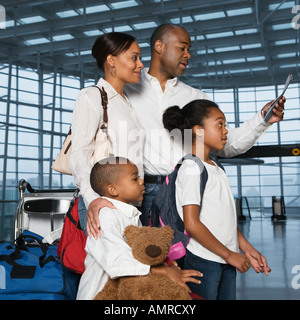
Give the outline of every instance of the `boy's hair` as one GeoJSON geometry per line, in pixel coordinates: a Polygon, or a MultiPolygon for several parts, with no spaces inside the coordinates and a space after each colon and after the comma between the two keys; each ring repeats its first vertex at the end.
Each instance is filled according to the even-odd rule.
{"type": "Polygon", "coordinates": [[[104,196],[108,195],[107,190],[108,185],[112,184],[117,182],[121,169],[121,165],[132,163],[128,159],[121,157],[110,157],[96,162],[91,171],[90,178],[90,183],[93,190],[100,195],[104,196]]]}

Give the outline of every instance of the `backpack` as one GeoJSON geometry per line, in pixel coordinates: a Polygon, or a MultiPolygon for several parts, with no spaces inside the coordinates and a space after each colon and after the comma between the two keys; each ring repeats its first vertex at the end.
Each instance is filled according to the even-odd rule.
{"type": "Polygon", "coordinates": [[[84,263],[86,255],[85,246],[87,237],[81,227],[80,224],[78,209],[78,199],[77,195],[73,199],[70,206],[65,218],[62,232],[57,249],[57,253],[60,258],[62,265],[67,269],[75,272],[79,274],[83,273],[85,269],[84,263]]]}
{"type": "MultiPolygon", "coordinates": [[[[152,206],[150,211],[151,221],[151,225],[154,227],[162,227],[168,224],[174,231],[174,235],[168,257],[172,261],[177,260],[186,255],[186,247],[190,240],[190,237],[184,228],[184,224],[178,213],[176,205],[176,195],[175,190],[176,186],[175,184],[177,177],[178,171],[184,160],[193,160],[198,164],[200,171],[200,197],[201,201],[199,211],[201,210],[201,205],[204,191],[208,176],[207,171],[202,161],[196,156],[192,154],[188,154],[178,162],[173,172],[166,177],[166,181],[162,185],[160,190],[152,202],[152,206]]],[[[217,165],[225,171],[222,165],[214,159],[217,165]]]]}

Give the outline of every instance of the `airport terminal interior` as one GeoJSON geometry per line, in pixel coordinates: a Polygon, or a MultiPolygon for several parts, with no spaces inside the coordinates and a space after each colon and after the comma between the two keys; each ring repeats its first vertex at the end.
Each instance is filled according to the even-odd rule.
{"type": "Polygon", "coordinates": [[[36,190],[75,189],[73,177],[53,171],[51,166],[59,151],[70,126],[75,100],[81,88],[95,84],[102,75],[91,53],[91,48],[97,37],[104,33],[115,31],[125,32],[135,36],[141,48],[143,62],[146,69],[150,63],[150,36],[157,26],[164,23],[171,23],[183,26],[190,33],[192,45],[190,49],[191,57],[187,70],[180,80],[207,93],[220,107],[224,112],[230,127],[237,127],[260,111],[265,104],[279,96],[284,88],[288,74],[294,76],[284,95],[286,99],[284,118],[281,122],[272,125],[265,134],[246,154],[227,159],[220,159],[225,168],[236,203],[239,228],[254,246],[264,254],[272,271],[267,277],[252,270],[237,276],[237,300],[300,300],[300,29],[300,0],[123,0],[45,0],[2,0],[0,8],[0,240],[13,240],[15,228],[14,219],[22,192],[19,182],[23,180],[36,190]]]}

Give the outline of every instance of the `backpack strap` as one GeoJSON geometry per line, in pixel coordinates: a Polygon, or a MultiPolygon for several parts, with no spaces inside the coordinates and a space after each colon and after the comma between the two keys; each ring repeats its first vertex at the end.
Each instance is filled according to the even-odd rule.
{"type": "Polygon", "coordinates": [[[223,166],[219,161],[217,157],[214,153],[210,153],[210,156],[213,161],[225,172],[225,168],[223,166]]]}
{"type": "MultiPolygon", "coordinates": [[[[192,160],[198,164],[200,171],[200,199],[201,201],[200,206],[200,210],[201,208],[202,200],[204,192],[204,191],[208,177],[208,173],[202,160],[199,159],[196,155],[192,154],[188,154],[182,158],[176,166],[176,169],[179,169],[184,160],[192,160]],[[178,166],[179,166],[178,168],[177,167],[178,166]]],[[[221,163],[214,157],[213,156],[213,160],[225,173],[225,170],[221,163]]]]}
{"type": "Polygon", "coordinates": [[[193,154],[186,154],[188,155],[184,156],[178,164],[180,165],[182,164],[184,160],[191,160],[195,162],[198,166],[200,170],[200,201],[201,199],[199,210],[201,209],[202,201],[205,188],[208,177],[208,173],[203,162],[195,155],[193,154]]]}

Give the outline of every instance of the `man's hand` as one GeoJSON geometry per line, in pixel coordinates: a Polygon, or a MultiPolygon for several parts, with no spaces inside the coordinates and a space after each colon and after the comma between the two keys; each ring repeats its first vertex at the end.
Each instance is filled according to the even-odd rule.
{"type": "MultiPolygon", "coordinates": [[[[278,122],[282,120],[284,116],[284,105],[286,101],[285,97],[283,96],[278,102],[275,106],[274,110],[273,108],[273,113],[268,123],[271,124],[278,122]]],[[[273,101],[271,101],[263,107],[262,111],[263,111],[271,105],[273,101]]],[[[263,112],[262,115],[263,117],[263,112]]]]}
{"type": "Polygon", "coordinates": [[[87,227],[87,233],[89,237],[93,236],[96,240],[99,236],[101,236],[100,224],[99,217],[99,210],[104,207],[108,207],[114,209],[115,209],[114,205],[109,201],[103,198],[97,198],[91,202],[88,208],[87,215],[87,224],[86,229],[87,227]]]}

